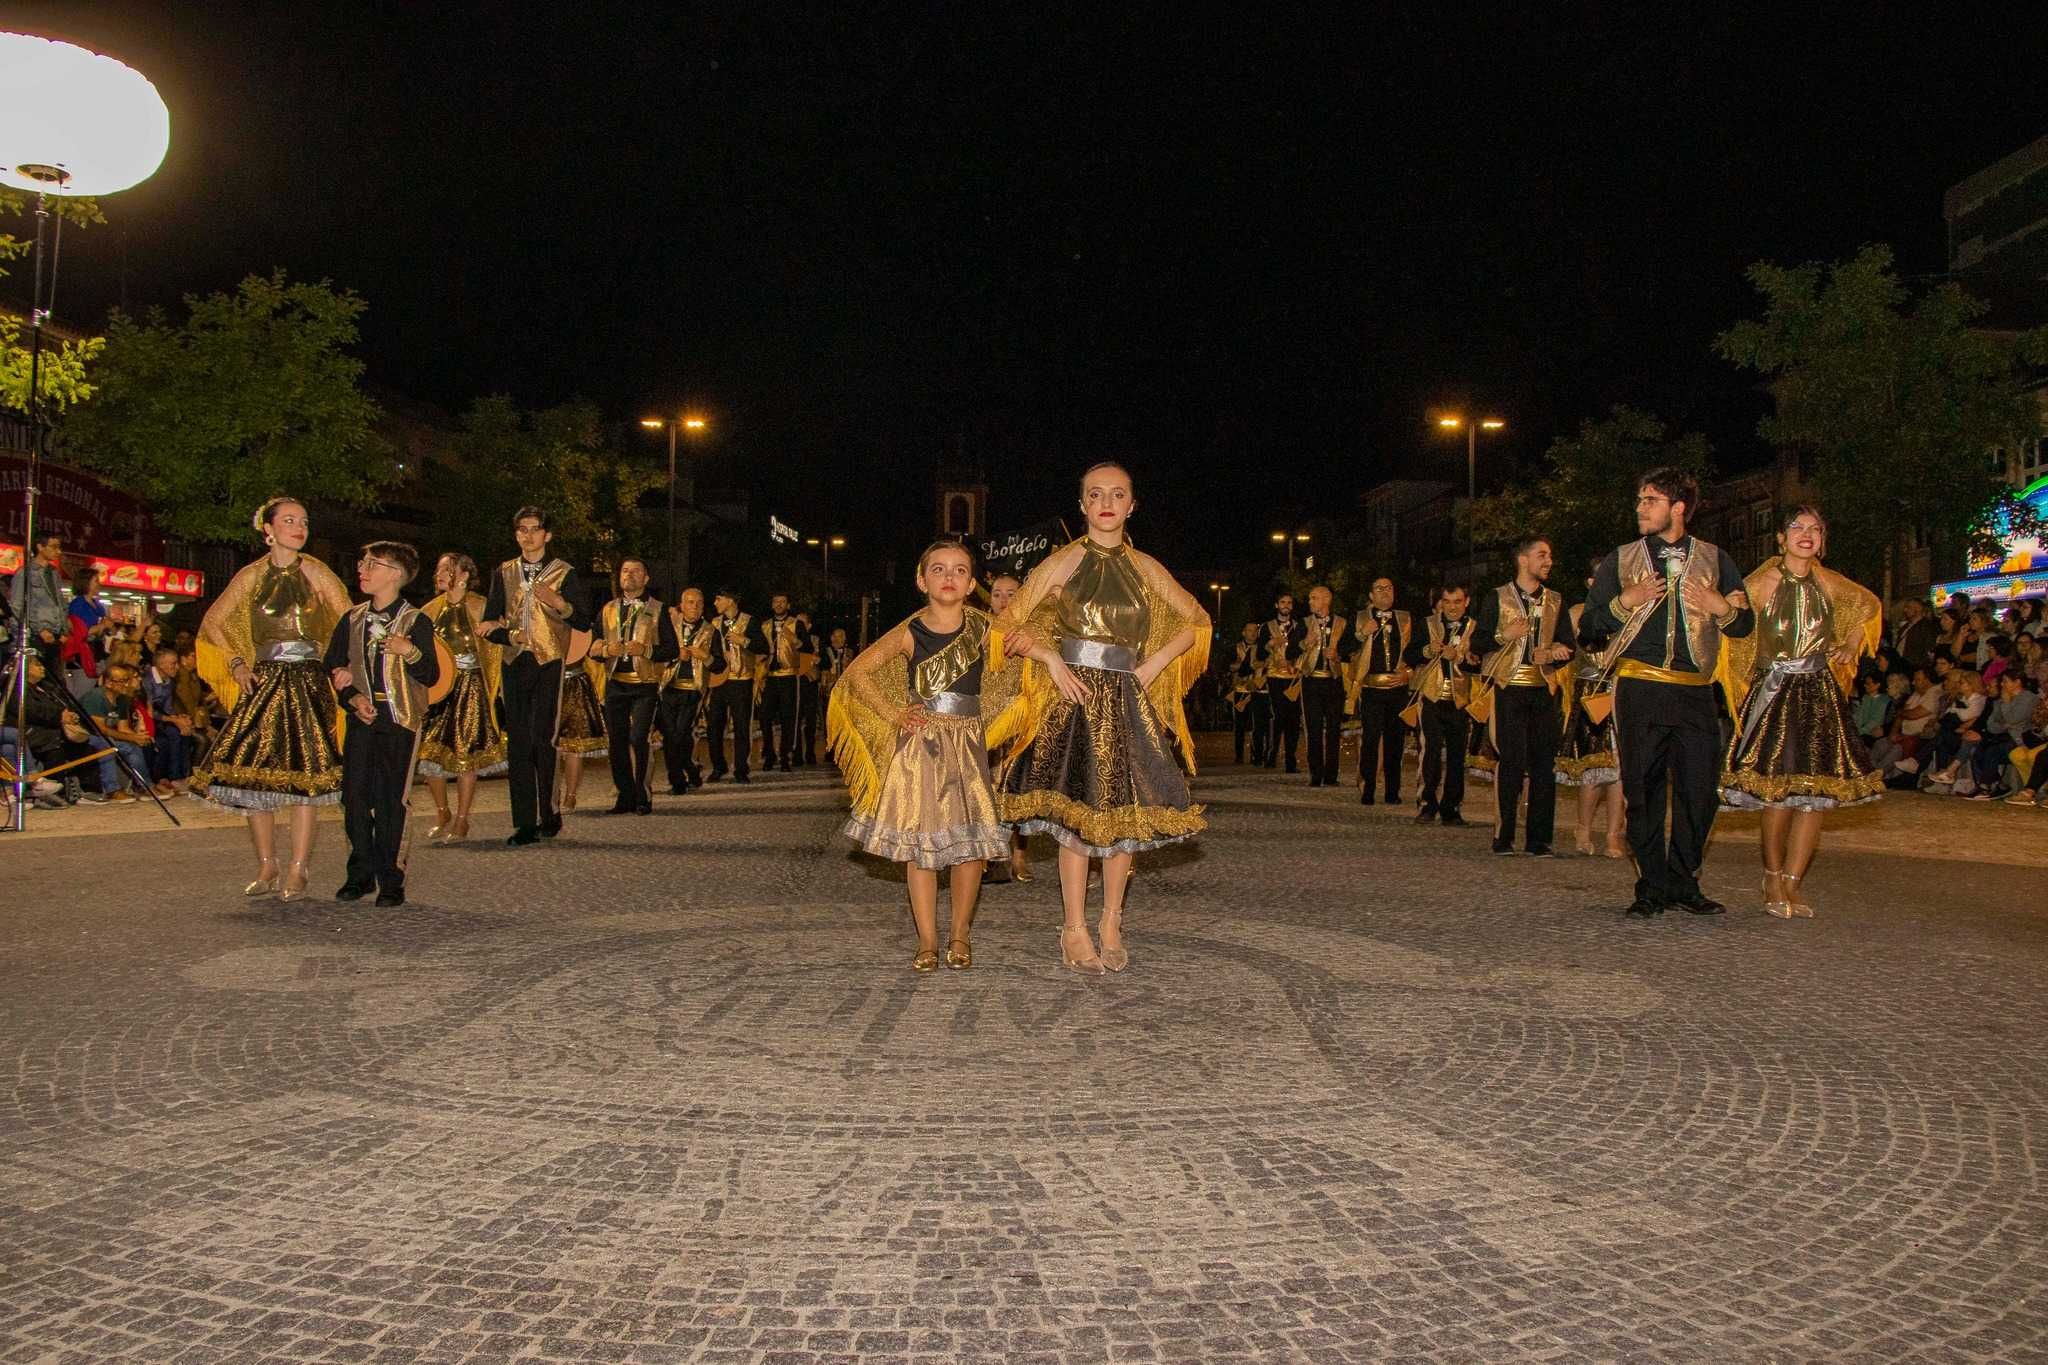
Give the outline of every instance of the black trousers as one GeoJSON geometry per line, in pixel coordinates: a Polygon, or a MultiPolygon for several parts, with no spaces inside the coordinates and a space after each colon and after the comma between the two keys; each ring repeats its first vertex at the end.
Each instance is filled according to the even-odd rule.
{"type": "Polygon", "coordinates": [[[1306,724],[1308,769],[1312,780],[1333,783],[1337,781],[1343,712],[1343,683],[1337,678],[1310,677],[1302,679],[1302,710],[1306,724]]]}
{"type": "Polygon", "coordinates": [[[1265,732],[1270,726],[1265,722],[1269,712],[1264,694],[1231,694],[1235,761],[1240,765],[1246,762],[1248,737],[1250,742],[1251,762],[1263,764],[1268,736],[1265,732]],[[1242,699],[1245,703],[1240,709],[1235,703],[1242,699]]]}
{"type": "Polygon", "coordinates": [[[502,696],[508,747],[508,785],[514,828],[531,829],[558,821],[553,798],[557,761],[556,740],[563,672],[561,661],[542,665],[523,652],[503,667],[502,696]]]}
{"type": "Polygon", "coordinates": [[[820,690],[816,680],[800,677],[798,681],[798,763],[808,766],[816,763],[817,736],[821,723],[821,709],[820,690]]]}
{"type": "Polygon", "coordinates": [[[679,793],[703,782],[703,773],[694,760],[695,730],[699,710],[704,695],[702,691],[670,687],[661,693],[659,705],[659,722],[663,743],[664,761],[671,793],[679,793]]]}
{"type": "Polygon", "coordinates": [[[1294,685],[1294,680],[1268,679],[1267,694],[1272,726],[1272,742],[1266,750],[1266,765],[1270,766],[1284,756],[1287,771],[1297,771],[1301,724],[1301,703],[1290,699],[1284,693],[1294,685]]]}
{"type": "Polygon", "coordinates": [[[760,721],[763,740],[763,766],[792,765],[795,759],[798,686],[799,679],[794,675],[780,677],[772,676],[767,679],[761,705],[760,721]]]}
{"type": "Polygon", "coordinates": [[[732,768],[737,776],[746,777],[750,773],[751,721],[753,705],[751,678],[719,684],[711,691],[708,714],[708,741],[711,775],[715,778],[724,776],[728,769],[725,745],[725,734],[729,716],[733,733],[734,749],[732,768]]]}
{"type": "Polygon", "coordinates": [[[1425,808],[1434,807],[1443,817],[1460,815],[1466,780],[1466,757],[1471,717],[1453,701],[1426,701],[1422,703],[1420,728],[1422,739],[1421,785],[1420,800],[1425,808]]]}
{"type": "Polygon", "coordinates": [[[1377,771],[1382,777],[1386,802],[1397,803],[1400,799],[1401,766],[1406,730],[1399,713],[1410,703],[1411,695],[1407,687],[1365,687],[1360,690],[1357,709],[1360,726],[1359,772],[1361,785],[1370,796],[1377,771]]]}
{"type": "Polygon", "coordinates": [[[1675,684],[1623,677],[1615,683],[1615,738],[1626,807],[1628,836],[1638,873],[1636,896],[1663,902],[1691,899],[1699,894],[1698,873],[1719,802],[1720,749],[1719,709],[1712,686],[1675,684]],[[1665,833],[1668,798],[1669,836],[1665,833]]]}
{"type": "Polygon", "coordinates": [[[1559,699],[1547,686],[1501,686],[1494,694],[1494,731],[1498,754],[1496,777],[1497,812],[1495,842],[1512,845],[1516,835],[1517,809],[1525,781],[1529,790],[1525,846],[1532,851],[1548,847],[1553,839],[1556,795],[1555,761],[1561,737],[1562,723],[1559,699]]]}
{"type": "Polygon", "coordinates": [[[347,721],[343,746],[343,797],[345,829],[350,848],[346,876],[347,885],[362,890],[403,891],[405,869],[400,865],[416,735],[381,714],[376,722],[366,726],[352,716],[347,721]]]}
{"type": "Polygon", "coordinates": [[[604,704],[611,771],[619,802],[637,805],[648,800],[651,792],[651,742],[659,701],[658,684],[613,681],[607,687],[604,704]]]}

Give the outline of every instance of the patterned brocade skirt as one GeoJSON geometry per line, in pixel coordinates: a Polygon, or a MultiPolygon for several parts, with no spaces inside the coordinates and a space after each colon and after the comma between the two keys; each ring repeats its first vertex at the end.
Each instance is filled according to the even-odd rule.
{"type": "Polygon", "coordinates": [[[604,716],[594,686],[585,670],[581,666],[565,669],[556,741],[559,752],[591,757],[605,756],[608,750],[604,716]]]}
{"type": "Polygon", "coordinates": [[[487,776],[506,770],[507,741],[493,711],[484,674],[480,669],[463,669],[449,694],[428,709],[420,737],[419,773],[428,778],[450,778],[468,774],[487,776]]]}
{"type": "Polygon", "coordinates": [[[1010,833],[997,818],[980,717],[932,713],[919,734],[900,734],[874,812],[852,817],[842,831],[870,855],[928,870],[940,870],[967,862],[1008,858],[1010,833]]]}
{"type": "Polygon", "coordinates": [[[1574,697],[1555,767],[1558,783],[1571,786],[1612,784],[1620,780],[1615,750],[1613,713],[1610,708],[1605,721],[1595,722],[1583,703],[1590,696],[1611,696],[1612,686],[1610,682],[1582,685],[1574,697]]]}
{"type": "Polygon", "coordinates": [[[1023,834],[1048,833],[1067,847],[1096,858],[1148,850],[1186,839],[1206,828],[1201,806],[1192,801],[1176,740],[1161,722],[1133,673],[1070,665],[1075,675],[1090,688],[1088,701],[1078,704],[1058,696],[1048,708],[1037,737],[1005,766],[996,803],[1003,819],[1023,834]]]}
{"type": "Polygon", "coordinates": [[[269,811],[288,806],[331,804],[339,801],[343,767],[333,734],[337,703],[323,664],[316,661],[254,663],[255,684],[240,697],[201,769],[192,773],[191,788],[216,805],[243,811],[269,811]]]}
{"type": "Polygon", "coordinates": [[[1856,731],[1847,699],[1826,668],[1788,674],[1774,692],[1764,684],[1768,675],[1759,676],[1746,699],[1724,767],[1720,796],[1725,807],[1737,809],[1786,808],[1804,810],[1827,810],[1876,800],[1883,794],[1883,783],[1856,731]]]}

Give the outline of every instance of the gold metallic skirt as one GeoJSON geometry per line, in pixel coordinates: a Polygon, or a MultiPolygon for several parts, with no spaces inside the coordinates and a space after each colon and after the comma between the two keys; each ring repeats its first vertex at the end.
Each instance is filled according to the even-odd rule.
{"type": "Polygon", "coordinates": [[[962,863],[1009,857],[1010,834],[998,819],[979,717],[932,713],[919,735],[899,734],[897,748],[884,775],[875,811],[849,820],[843,831],[871,855],[929,870],[949,868],[962,863]]]}
{"type": "Polygon", "coordinates": [[[1065,846],[1095,858],[1147,850],[1186,839],[1206,828],[1201,806],[1192,801],[1176,740],[1161,723],[1133,673],[1069,665],[1090,691],[1085,704],[1055,698],[1031,744],[1007,763],[996,803],[1003,819],[1023,834],[1048,833],[1065,846]]]}
{"type": "Polygon", "coordinates": [[[241,695],[201,769],[192,774],[191,789],[220,806],[243,811],[266,811],[294,805],[336,803],[339,799],[343,767],[333,734],[337,703],[323,663],[317,662],[260,662],[253,665],[255,684],[241,695]]]}
{"type": "Polygon", "coordinates": [[[603,712],[593,684],[583,667],[567,668],[563,684],[556,743],[560,753],[588,756],[604,756],[607,752],[607,738],[603,712]]]}
{"type": "Polygon", "coordinates": [[[495,716],[482,670],[470,669],[460,671],[450,692],[427,710],[419,745],[419,773],[428,778],[450,778],[467,774],[490,775],[506,770],[507,740],[495,716]]]}
{"type": "Polygon", "coordinates": [[[1595,723],[1583,704],[1586,697],[1612,694],[1612,681],[1582,684],[1574,696],[1555,767],[1558,783],[1571,786],[1612,784],[1620,779],[1614,739],[1614,720],[1611,708],[1605,721],[1595,723]]]}
{"type": "Polygon", "coordinates": [[[1724,766],[1721,788],[1722,805],[1735,809],[1786,808],[1804,810],[1827,810],[1876,800],[1883,794],[1883,783],[1856,731],[1849,702],[1825,668],[1788,676],[1773,696],[1756,686],[1746,702],[1724,766]]]}

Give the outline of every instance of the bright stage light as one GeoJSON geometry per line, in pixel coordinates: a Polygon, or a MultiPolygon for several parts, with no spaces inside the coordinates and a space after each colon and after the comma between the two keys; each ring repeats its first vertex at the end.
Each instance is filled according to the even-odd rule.
{"type": "Polygon", "coordinates": [[[0,183],[25,192],[82,196],[110,194],[131,187],[153,174],[166,156],[169,138],[169,112],[151,82],[117,60],[65,43],[19,33],[0,33],[0,183]]]}

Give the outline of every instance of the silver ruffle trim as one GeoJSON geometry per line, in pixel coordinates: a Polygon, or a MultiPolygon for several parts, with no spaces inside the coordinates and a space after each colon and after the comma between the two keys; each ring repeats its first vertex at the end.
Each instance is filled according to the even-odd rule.
{"type": "MultiPolygon", "coordinates": [[[[421,758],[416,766],[419,777],[453,780],[465,775],[446,770],[436,763],[421,758]]],[[[480,777],[491,777],[506,773],[509,769],[509,762],[501,761],[483,768],[472,770],[468,775],[480,777]]]]}
{"type": "Polygon", "coordinates": [[[1009,858],[1011,832],[1000,824],[960,826],[934,833],[881,828],[868,818],[851,817],[842,831],[867,853],[894,862],[910,864],[925,870],[941,870],[969,862],[1009,858]]]}
{"type": "Polygon", "coordinates": [[[1152,850],[1194,838],[1194,833],[1164,836],[1149,840],[1124,840],[1106,848],[1088,844],[1066,826],[1045,818],[1032,818],[1015,825],[1017,834],[1050,834],[1063,846],[1097,859],[1152,850]]]}
{"type": "Polygon", "coordinates": [[[1874,794],[1854,801],[1844,802],[1829,797],[1809,794],[1794,794],[1780,801],[1766,801],[1744,791],[1724,788],[1721,793],[1720,809],[1724,811],[1755,811],[1774,809],[1823,812],[1867,804],[1881,799],[1881,794],[1874,794]]]}
{"type": "Polygon", "coordinates": [[[214,784],[207,788],[203,798],[210,804],[236,812],[263,812],[303,805],[317,806],[339,804],[341,795],[339,791],[317,796],[307,796],[299,793],[264,791],[234,788],[214,784]]]}

